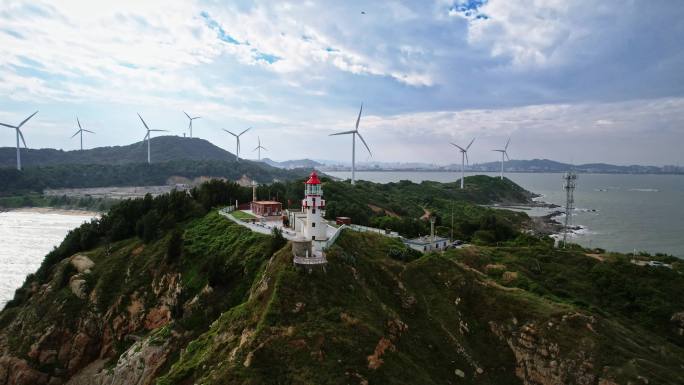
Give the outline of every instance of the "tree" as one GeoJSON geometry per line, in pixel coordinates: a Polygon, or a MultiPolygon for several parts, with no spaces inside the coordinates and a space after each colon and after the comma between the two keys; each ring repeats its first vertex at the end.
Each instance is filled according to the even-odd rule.
{"type": "Polygon", "coordinates": [[[178,260],[182,253],[183,249],[183,232],[177,226],[172,232],[167,245],[166,256],[167,262],[172,263],[178,260]]]}
{"type": "Polygon", "coordinates": [[[282,248],[287,242],[287,241],[282,234],[282,230],[275,226],[272,230],[272,234],[270,244],[270,254],[273,254],[282,248]]]}

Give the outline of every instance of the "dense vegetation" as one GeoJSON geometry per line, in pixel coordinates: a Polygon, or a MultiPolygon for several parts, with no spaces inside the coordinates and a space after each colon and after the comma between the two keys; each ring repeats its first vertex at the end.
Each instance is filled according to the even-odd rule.
{"type": "MultiPolygon", "coordinates": [[[[70,232],[62,244],[47,256],[37,273],[31,276],[0,315],[0,351],[25,359],[28,365],[63,381],[96,360],[108,360],[101,372],[110,378],[144,372],[159,385],[176,384],[345,383],[436,384],[600,383],[603,378],[620,384],[646,377],[652,383],[674,384],[683,382],[684,338],[670,321],[674,313],[684,311],[684,264],[670,257],[647,257],[673,263],[673,269],[642,267],[630,263],[627,256],[573,246],[564,250],[556,249],[550,239],[519,232],[524,216],[478,206],[468,200],[484,203],[526,201],[530,194],[508,182],[479,177],[468,180],[468,190],[460,191],[453,185],[400,183],[388,185],[361,183],[355,187],[326,179],[323,186],[329,204],[345,202],[336,209],[343,213],[355,204],[370,222],[386,217],[419,218],[427,210],[444,217],[453,203],[462,210],[458,231],[473,223],[472,238],[482,244],[501,243],[499,247],[475,245],[441,254],[422,255],[408,250],[400,241],[373,234],[345,231],[328,251],[326,272],[308,272],[292,266],[292,256],[281,234],[260,235],[219,216],[214,207],[251,199],[252,189],[215,179],[192,190],[121,202],[101,217],[70,232]],[[45,363],[43,358],[87,332],[92,348],[45,363]],[[95,262],[89,271],[77,273],[69,258],[78,252],[95,262]],[[71,286],[75,279],[84,279],[85,296],[77,297],[71,286]],[[168,309],[170,318],[160,324],[158,316],[168,309]],[[164,361],[155,367],[149,357],[164,361]]],[[[302,180],[259,187],[259,195],[298,205],[302,194],[302,180]]]]}
{"type": "Polygon", "coordinates": [[[85,165],[65,165],[26,167],[22,172],[9,168],[0,168],[0,178],[4,183],[0,185],[0,195],[14,195],[29,192],[41,192],[45,189],[66,188],[76,188],[122,186],[137,186],[166,185],[171,177],[179,177],[191,179],[201,177],[209,177],[224,178],[231,180],[237,180],[246,175],[260,183],[269,183],[275,180],[285,180],[303,177],[307,173],[303,170],[282,170],[261,163],[243,160],[239,162],[232,160],[208,160],[204,161],[184,160],[176,160],[167,162],[143,163],[130,163],[118,165],[89,164],[85,165]]]}
{"type": "MultiPolygon", "coordinates": [[[[110,165],[132,163],[143,163],[147,161],[147,146],[145,142],[138,142],[130,145],[122,146],[100,147],[91,149],[66,151],[54,149],[22,149],[21,157],[23,166],[51,166],[63,164],[79,165],[96,164],[110,165]]],[[[234,155],[222,149],[203,139],[172,136],[152,137],[151,144],[151,157],[154,162],[166,162],[174,160],[234,160],[234,155]]],[[[0,167],[12,168],[16,166],[16,149],[12,147],[0,148],[0,167]]]]}
{"type": "Polygon", "coordinates": [[[466,188],[461,190],[459,182],[443,183],[425,181],[419,184],[408,181],[402,181],[397,183],[381,184],[361,181],[351,190],[345,183],[333,182],[324,183],[324,194],[327,201],[326,217],[332,219],[338,216],[350,216],[354,223],[393,230],[410,237],[429,234],[429,226],[428,215],[436,218],[437,233],[447,237],[451,235],[453,217],[453,236],[459,239],[474,240],[488,244],[511,239],[524,225],[527,219],[525,214],[482,207],[483,204],[502,203],[530,203],[533,195],[507,179],[503,180],[481,175],[466,178],[466,188]]]}

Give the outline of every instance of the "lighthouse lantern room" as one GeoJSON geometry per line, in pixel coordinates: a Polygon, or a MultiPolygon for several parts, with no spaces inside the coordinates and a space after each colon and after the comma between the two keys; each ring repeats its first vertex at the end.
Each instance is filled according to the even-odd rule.
{"type": "Polygon", "coordinates": [[[325,200],[321,197],[323,196],[321,183],[315,171],[313,171],[308,179],[305,183],[305,197],[302,202],[302,208],[306,215],[305,225],[303,231],[305,238],[314,241],[327,241],[327,224],[323,218],[322,211],[325,207],[325,200]]]}

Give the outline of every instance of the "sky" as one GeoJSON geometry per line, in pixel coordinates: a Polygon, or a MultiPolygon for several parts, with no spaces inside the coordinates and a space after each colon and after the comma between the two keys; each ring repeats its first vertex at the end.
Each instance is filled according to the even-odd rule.
{"type": "MultiPolygon", "coordinates": [[[[41,111],[22,128],[29,148],[78,149],[76,118],[97,134],[85,136],[85,147],[129,144],[141,140],[146,133],[136,114],[140,113],[151,128],[170,130],[169,134],[182,136],[189,123],[183,112],[202,117],[194,122],[194,135],[234,152],[234,138],[222,130],[240,131],[252,127],[242,138],[241,157],[256,158],[257,136],[268,150],[261,155],[278,160],[309,158],[350,161],[352,137],[328,134],[353,129],[361,102],[364,106],[359,129],[372,151],[372,155],[357,145],[357,161],[457,163],[461,156],[449,142],[464,145],[476,138],[468,156],[473,164],[498,160],[497,152],[510,136],[509,156],[513,159],[547,158],[572,163],[604,162],[618,164],[684,164],[684,2],[673,0],[570,0],[298,1],[288,1],[120,0],[113,2],[33,0],[27,1],[1,0],[0,5],[0,123],[17,124],[36,110],[41,111]]],[[[16,145],[12,129],[0,127],[0,146],[16,145]]]]}

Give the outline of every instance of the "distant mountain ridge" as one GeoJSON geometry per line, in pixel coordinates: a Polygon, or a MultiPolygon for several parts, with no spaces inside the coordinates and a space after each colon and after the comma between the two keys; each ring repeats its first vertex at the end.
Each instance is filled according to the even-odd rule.
{"type": "Polygon", "coordinates": [[[310,159],[289,160],[281,162],[275,161],[269,158],[263,158],[262,162],[274,167],[289,169],[298,168],[320,168],[324,166],[324,164],[310,159]]]}
{"type": "Polygon", "coordinates": [[[147,164],[147,149],[145,143],[140,142],[125,146],[103,147],[80,151],[64,151],[52,149],[22,149],[22,171],[16,171],[16,148],[0,148],[0,196],[42,191],[46,189],[63,188],[87,188],[96,187],[164,185],[175,179],[222,178],[235,181],[244,180],[262,183],[303,178],[309,173],[311,169],[281,168],[271,166],[267,163],[244,159],[235,160],[235,155],[216,146],[204,139],[169,136],[151,138],[151,164],[147,164]]]}
{"type": "MultiPolygon", "coordinates": [[[[623,166],[604,163],[593,163],[574,165],[546,159],[534,159],[530,160],[512,160],[505,162],[505,167],[508,172],[565,172],[571,170],[582,173],[612,173],[635,174],[681,173],[683,173],[684,169],[676,166],[659,166],[627,165],[623,166]]],[[[476,171],[499,171],[501,166],[501,162],[490,162],[472,165],[469,170],[476,171]]]]}
{"type": "MultiPolygon", "coordinates": [[[[22,166],[40,166],[66,164],[97,164],[118,165],[130,163],[142,163],[147,161],[147,148],[145,142],[138,142],[123,146],[116,146],[98,147],[90,149],[66,151],[54,149],[21,149],[22,166]]],[[[203,139],[172,136],[161,136],[151,138],[151,158],[153,163],[158,163],[176,160],[194,160],[198,161],[217,160],[234,160],[235,155],[203,139]]],[[[16,147],[1,147],[0,152],[0,167],[16,167],[16,147]]]]}
{"type": "MultiPolygon", "coordinates": [[[[504,163],[506,171],[511,172],[564,172],[572,170],[582,173],[611,173],[634,174],[684,174],[684,167],[672,166],[615,165],[603,163],[593,163],[574,165],[547,159],[533,159],[531,160],[511,160],[504,163]]],[[[461,168],[460,164],[441,165],[425,163],[372,162],[363,162],[356,165],[357,171],[457,171],[461,168]]],[[[501,166],[501,162],[487,162],[466,166],[467,170],[473,172],[498,172],[501,166]]],[[[348,171],[351,167],[341,161],[339,164],[327,164],[320,169],[324,171],[348,171]]]]}

